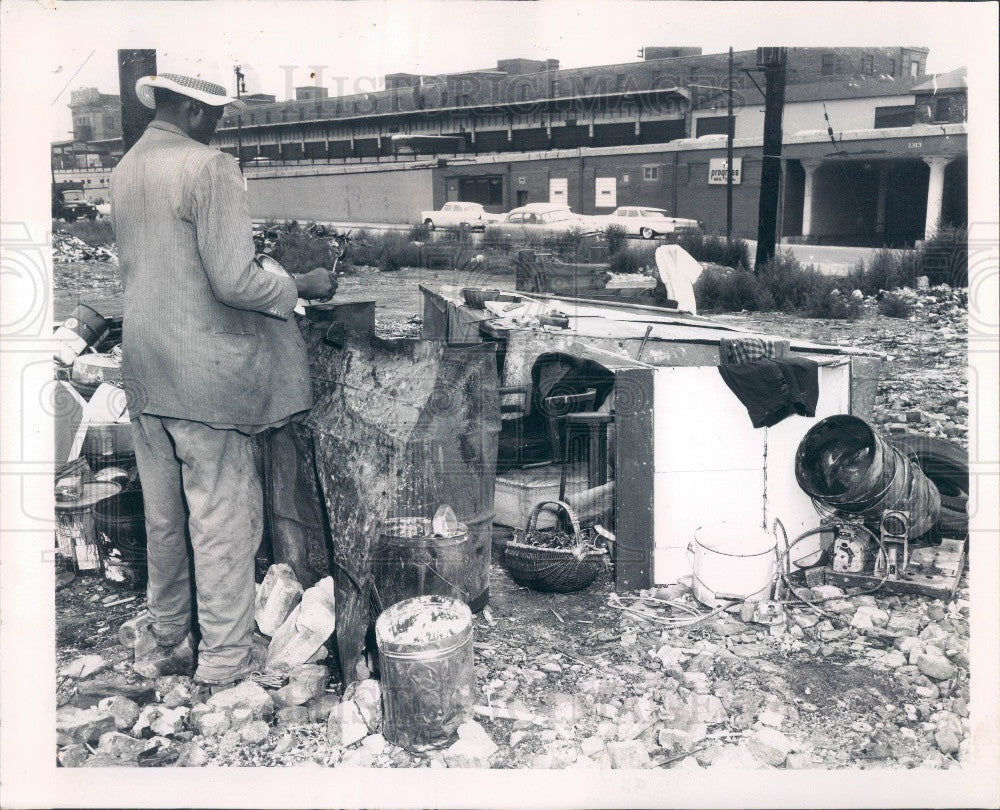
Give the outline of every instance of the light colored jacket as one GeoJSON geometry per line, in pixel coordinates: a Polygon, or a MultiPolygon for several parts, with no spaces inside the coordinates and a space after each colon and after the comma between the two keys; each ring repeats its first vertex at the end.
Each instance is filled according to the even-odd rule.
{"type": "Polygon", "coordinates": [[[142,413],[233,426],[259,426],[275,423],[312,406],[311,386],[304,342],[292,315],[297,296],[294,280],[261,270],[253,261],[254,249],[245,184],[233,157],[193,140],[170,123],[154,121],[112,172],[110,186],[111,206],[124,291],[123,375],[131,419],[142,413]]]}

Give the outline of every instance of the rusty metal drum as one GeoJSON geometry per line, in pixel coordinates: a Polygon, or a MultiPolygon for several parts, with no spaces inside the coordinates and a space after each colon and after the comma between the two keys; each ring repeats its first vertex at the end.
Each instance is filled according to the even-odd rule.
{"type": "Polygon", "coordinates": [[[472,612],[464,602],[447,596],[429,595],[403,600],[383,611],[376,622],[375,631],[381,666],[384,717],[383,734],[387,740],[409,751],[416,752],[445,747],[456,741],[459,725],[472,718],[475,683],[472,612]]]}
{"type": "Polygon", "coordinates": [[[474,612],[485,606],[484,594],[488,594],[489,554],[484,555],[479,535],[472,535],[465,523],[459,523],[457,532],[447,537],[433,535],[431,519],[418,517],[389,518],[385,523],[375,550],[374,579],[382,609],[407,598],[426,595],[450,596],[464,601],[474,612]]]}

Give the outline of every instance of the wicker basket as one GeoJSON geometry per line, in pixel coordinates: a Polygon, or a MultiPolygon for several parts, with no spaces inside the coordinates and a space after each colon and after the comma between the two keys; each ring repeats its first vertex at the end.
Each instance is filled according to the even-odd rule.
{"type": "MultiPolygon", "coordinates": [[[[547,548],[511,541],[506,545],[504,560],[512,579],[519,584],[538,591],[564,593],[577,591],[589,586],[609,563],[609,554],[605,548],[588,548],[581,553],[578,549],[547,548]]],[[[571,507],[562,501],[540,501],[533,509],[529,517],[525,535],[531,536],[539,533],[536,527],[538,515],[547,504],[556,504],[568,517],[572,526],[574,538],[582,545],[581,531],[578,519],[571,507]]]]}

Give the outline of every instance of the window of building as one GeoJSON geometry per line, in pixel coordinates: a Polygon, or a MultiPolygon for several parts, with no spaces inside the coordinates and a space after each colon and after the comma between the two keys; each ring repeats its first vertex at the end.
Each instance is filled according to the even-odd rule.
{"type": "Polygon", "coordinates": [[[919,74],[919,62],[915,61],[912,61],[909,66],[910,77],[917,77],[919,74]]]}
{"type": "Polygon", "coordinates": [[[872,75],[874,72],[874,57],[870,55],[868,56],[863,56],[861,60],[861,72],[865,75],[872,75]]]}
{"type": "Polygon", "coordinates": [[[559,81],[554,79],[550,81],[550,89],[552,97],[557,97],[559,93],[559,81]]]}
{"type": "Polygon", "coordinates": [[[696,119],[696,128],[695,137],[700,137],[704,135],[720,134],[727,135],[727,128],[728,116],[714,116],[696,119]]]}
{"type": "Polygon", "coordinates": [[[502,185],[502,176],[482,176],[480,177],[467,177],[459,178],[459,200],[465,202],[475,202],[487,206],[503,206],[502,185]]]}
{"type": "Polygon", "coordinates": [[[888,59],[888,75],[892,76],[896,76],[896,63],[895,59],[888,59]]]}
{"type": "Polygon", "coordinates": [[[914,107],[911,105],[896,105],[898,106],[876,107],[875,111],[874,128],[908,127],[914,125],[914,107]]]}
{"type": "Polygon", "coordinates": [[[844,61],[841,57],[836,60],[836,73],[839,75],[844,72],[844,61]]]}
{"type": "Polygon", "coordinates": [[[625,88],[627,78],[626,74],[616,74],[616,91],[623,91],[625,88]]]}
{"type": "Polygon", "coordinates": [[[646,181],[659,181],[659,166],[643,166],[643,179],[646,181]]]}
{"type": "Polygon", "coordinates": [[[828,53],[822,55],[821,70],[822,75],[832,75],[834,71],[834,55],[828,53]]]}
{"type": "Polygon", "coordinates": [[[950,120],[950,97],[940,97],[936,99],[934,120],[937,122],[946,122],[950,120]]]}

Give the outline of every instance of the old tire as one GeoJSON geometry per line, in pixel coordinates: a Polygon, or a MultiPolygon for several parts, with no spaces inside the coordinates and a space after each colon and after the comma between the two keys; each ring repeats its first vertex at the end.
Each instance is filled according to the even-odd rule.
{"type": "Polygon", "coordinates": [[[655,235],[653,229],[646,227],[644,227],[639,230],[640,236],[644,239],[652,239],[655,235]]]}
{"type": "Polygon", "coordinates": [[[905,434],[889,438],[890,444],[913,458],[924,473],[937,487],[941,497],[941,510],[934,529],[939,534],[950,537],[965,537],[968,533],[968,518],[967,509],[969,485],[969,468],[967,451],[955,443],[942,439],[914,434],[905,434]]]}

